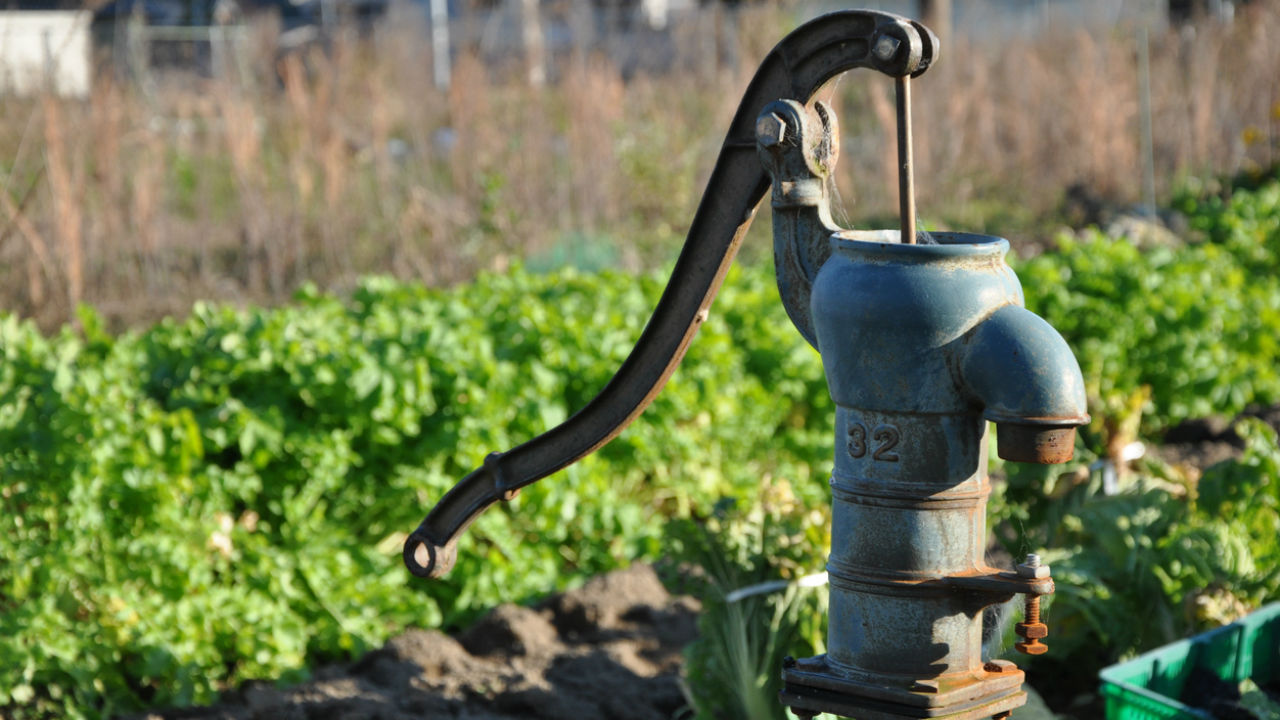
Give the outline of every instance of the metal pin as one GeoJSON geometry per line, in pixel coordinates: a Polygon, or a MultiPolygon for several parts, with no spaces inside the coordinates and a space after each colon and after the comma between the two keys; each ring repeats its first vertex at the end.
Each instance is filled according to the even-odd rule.
{"type": "Polygon", "coordinates": [[[895,79],[897,127],[899,191],[901,242],[913,245],[916,241],[916,219],[913,174],[913,161],[910,98],[910,77],[905,76],[895,79]]]}

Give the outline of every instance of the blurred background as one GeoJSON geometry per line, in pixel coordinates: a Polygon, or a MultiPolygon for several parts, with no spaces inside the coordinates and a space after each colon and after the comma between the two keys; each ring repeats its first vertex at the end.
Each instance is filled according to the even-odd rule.
{"type": "MultiPolygon", "coordinates": [[[[271,303],[288,297],[306,279],[340,292],[370,272],[446,286],[519,259],[531,265],[653,269],[674,257],[744,86],[766,51],[788,30],[836,4],[671,0],[117,0],[104,4],[6,0],[0,28],[0,305],[50,328],[73,318],[75,304],[88,301],[117,328],[184,311],[195,298],[271,303]]],[[[1006,234],[1020,254],[1035,253],[1060,227],[1110,223],[1128,214],[1149,218],[1187,178],[1255,172],[1274,163],[1280,146],[1280,19],[1275,2],[1211,0],[924,0],[862,3],[923,18],[943,37],[943,60],[917,84],[915,106],[918,205],[925,226],[1006,234]]],[[[892,83],[868,73],[850,73],[822,93],[838,107],[843,136],[837,182],[843,223],[894,226],[892,83]]],[[[765,221],[745,246],[748,259],[768,246],[765,221]]]]}

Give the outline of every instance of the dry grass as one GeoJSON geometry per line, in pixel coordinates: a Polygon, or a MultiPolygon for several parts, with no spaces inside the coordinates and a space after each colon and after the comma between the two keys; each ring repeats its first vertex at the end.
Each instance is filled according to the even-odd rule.
{"type": "MultiPolygon", "coordinates": [[[[674,256],[739,95],[764,52],[794,23],[782,9],[745,9],[735,36],[722,31],[724,9],[708,9],[675,32],[676,75],[627,77],[601,55],[579,51],[558,59],[552,82],[536,89],[467,55],[457,60],[450,93],[433,87],[428,36],[408,18],[394,18],[370,38],[340,37],[328,51],[287,58],[257,79],[170,82],[147,92],[102,78],[89,101],[7,98],[0,105],[0,306],[50,326],[69,320],[78,302],[92,303],[119,325],[184,311],[195,298],[277,302],[306,280],[340,290],[361,274],[381,271],[440,285],[464,280],[479,270],[546,253],[571,241],[607,244],[626,268],[651,267],[674,256]]],[[[949,43],[942,62],[915,84],[918,190],[922,214],[937,223],[974,230],[1046,233],[1067,187],[1078,183],[1109,204],[1136,203],[1140,184],[1135,33],[1129,30],[1072,31],[1002,45],[949,43]]],[[[1158,193],[1165,196],[1187,175],[1230,173],[1274,163],[1280,125],[1280,15],[1273,3],[1254,3],[1232,27],[1205,27],[1196,35],[1151,35],[1152,83],[1158,193]]],[[[891,82],[868,73],[852,73],[824,91],[839,107],[844,139],[838,183],[845,213],[856,224],[894,212],[891,82]]]]}

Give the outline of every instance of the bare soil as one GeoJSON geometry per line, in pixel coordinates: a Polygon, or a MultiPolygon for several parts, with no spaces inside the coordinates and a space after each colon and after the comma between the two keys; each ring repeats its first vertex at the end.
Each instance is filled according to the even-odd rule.
{"type": "Polygon", "coordinates": [[[310,682],[283,690],[267,684],[252,684],[224,697],[218,706],[151,712],[134,720],[410,720],[431,719],[482,720],[549,719],[671,720],[687,705],[679,680],[683,647],[694,639],[700,603],[689,597],[669,595],[650,566],[640,565],[597,577],[578,589],[550,597],[535,608],[502,604],[456,638],[432,630],[412,629],[388,641],[385,646],[350,664],[321,668],[310,682]]]}
{"type": "MultiPolygon", "coordinates": [[[[1245,443],[1233,428],[1234,422],[1218,417],[1210,417],[1185,421],[1167,431],[1163,444],[1154,450],[1159,457],[1170,464],[1189,466],[1201,471],[1219,462],[1237,458],[1242,455],[1245,443]]],[[[1269,406],[1257,406],[1249,408],[1238,417],[1258,418],[1280,433],[1280,404],[1269,406]]]]}

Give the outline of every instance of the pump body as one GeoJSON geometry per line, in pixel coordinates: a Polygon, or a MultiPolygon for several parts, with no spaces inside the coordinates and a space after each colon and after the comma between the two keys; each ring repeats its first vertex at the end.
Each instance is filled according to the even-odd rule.
{"type": "Polygon", "coordinates": [[[828,137],[838,125],[831,110],[778,102],[761,113],[759,152],[773,179],[775,249],[781,291],[796,326],[820,352],[830,393],[837,407],[832,478],[832,545],[829,557],[830,605],[827,654],[787,664],[782,700],[799,713],[826,711],[867,720],[909,717],[977,718],[998,716],[1024,703],[1023,673],[1007,661],[983,661],[983,609],[1019,593],[1047,594],[1053,591],[1051,578],[1026,578],[985,565],[986,531],[988,420],[997,423],[1000,455],[1032,463],[1069,460],[1076,426],[1087,422],[1083,381],[1076,360],[1059,334],[1023,306],[1021,283],[1005,261],[1007,240],[969,233],[938,233],[907,245],[897,231],[845,232],[830,224],[825,187],[835,159],[828,137]],[[775,122],[789,129],[779,141],[775,122]],[[807,294],[809,307],[795,307],[807,294]]]}

